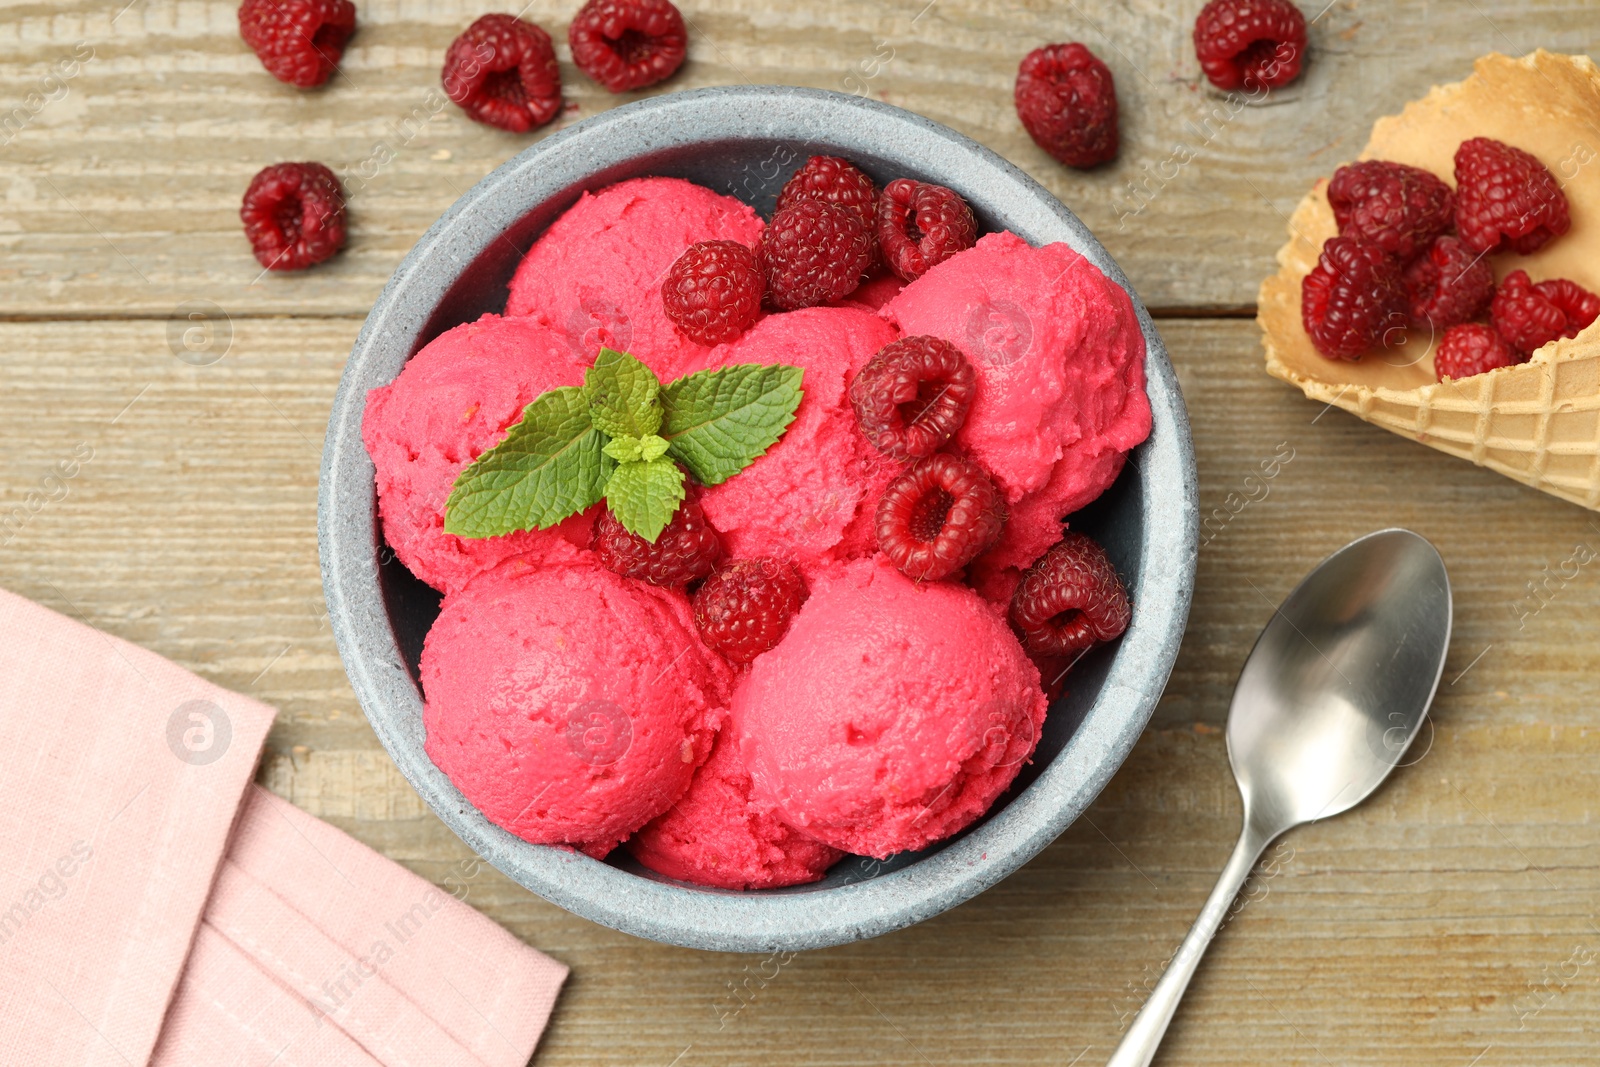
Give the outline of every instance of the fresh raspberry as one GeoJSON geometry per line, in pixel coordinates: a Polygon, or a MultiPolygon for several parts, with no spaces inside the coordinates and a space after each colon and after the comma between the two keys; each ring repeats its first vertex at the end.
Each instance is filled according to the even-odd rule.
{"type": "Polygon", "coordinates": [[[777,212],[761,236],[756,255],[763,272],[771,301],[780,309],[789,310],[818,305],[844,297],[854,290],[873,263],[873,247],[870,233],[852,210],[821,200],[802,199],[777,212]]]}
{"type": "Polygon", "coordinates": [[[824,200],[855,212],[870,232],[873,227],[876,209],[877,189],[871,178],[853,164],[839,157],[812,156],[792,175],[778,195],[775,210],[781,211],[802,199],[824,200]]]}
{"type": "Polygon", "coordinates": [[[1193,35],[1197,58],[1207,78],[1220,90],[1267,88],[1274,89],[1287,85],[1299,75],[1307,43],[1307,23],[1301,11],[1287,0],[1210,0],[1197,17],[1193,35]]]}
{"type": "Polygon", "coordinates": [[[954,436],[964,422],[976,390],[975,371],[963,353],[947,340],[925,335],[901,338],[883,347],[856,375],[848,392],[862,432],[878,450],[895,459],[904,460],[929,456],[954,436]]]}
{"type": "Polygon", "coordinates": [[[1019,119],[1034,141],[1059,162],[1077,168],[1089,168],[1115,158],[1119,149],[1118,107],[1112,71],[1082,43],[1046,45],[1029,53],[1020,64],[1014,88],[1014,102],[1019,119]]]}
{"type": "Polygon", "coordinates": [[[1086,535],[1071,530],[1041,558],[1025,571],[1010,604],[1009,615],[1030,653],[1068,657],[1124,633],[1132,617],[1127,591],[1102,547],[1086,535]]]}
{"type": "Polygon", "coordinates": [[[905,281],[915,280],[932,267],[974,244],[977,236],[976,222],[968,205],[959,195],[946,187],[907,179],[897,179],[886,186],[879,197],[876,215],[876,236],[885,259],[892,270],[905,281]]]}
{"type": "Polygon", "coordinates": [[[1302,282],[1302,322],[1317,349],[1328,358],[1356,359],[1369,349],[1397,344],[1404,340],[1406,296],[1397,262],[1373,244],[1357,237],[1335,236],[1325,243],[1317,264],[1302,282]]]}
{"type": "Polygon", "coordinates": [[[876,512],[876,533],[880,549],[892,564],[914,580],[938,580],[952,575],[997,540],[1006,519],[1005,502],[989,475],[972,461],[946,453],[935,453],[916,462],[885,488],[876,512]]]}
{"type": "Polygon", "coordinates": [[[698,503],[686,499],[679,506],[671,521],[653,544],[623,527],[608,508],[601,511],[592,535],[591,545],[602,565],[623,576],[639,579],[664,587],[681,586],[709,574],[720,560],[722,551],[717,532],[711,527],[698,503]]]}
{"type": "Polygon", "coordinates": [[[1455,195],[1443,181],[1426,170],[1397,163],[1375,160],[1346,165],[1337,169],[1326,191],[1341,234],[1363,238],[1407,262],[1427,248],[1432,240],[1452,227],[1455,195]]]}
{"type": "Polygon", "coordinates": [[[1559,338],[1574,336],[1600,316],[1600,297],[1567,279],[1555,279],[1533,284],[1524,270],[1516,270],[1503,279],[1491,303],[1490,317],[1494,327],[1505,341],[1521,353],[1529,354],[1546,344],[1559,338]]]}
{"type": "Polygon", "coordinates": [[[764,286],[764,280],[752,249],[733,241],[717,240],[693,244],[674,262],[661,286],[665,314],[691,341],[708,347],[734,340],[752,325],[759,315],[764,286]]]}
{"type": "Polygon", "coordinates": [[[239,212],[257,261],[271,271],[301,270],[326,260],[342,248],[346,240],[345,201],[341,184],[330,169],[316,162],[274,164],[258,172],[247,189],[239,212]]]}
{"type": "Polygon", "coordinates": [[[568,37],[575,65],[614,94],[644,88],[670,77],[681,65],[686,57],[687,36],[683,16],[669,0],[588,0],[569,25],[568,37]]]}
{"type": "Polygon", "coordinates": [[[1426,252],[1404,269],[1403,278],[1407,296],[1410,322],[1416,326],[1440,330],[1478,318],[1488,306],[1495,289],[1493,270],[1482,255],[1474,253],[1456,237],[1446,235],[1436,238],[1426,252]]]}
{"type": "Polygon", "coordinates": [[[1455,223],[1461,239],[1476,252],[1490,252],[1507,248],[1521,255],[1531,254],[1552,239],[1566,233],[1571,226],[1567,199],[1553,175],[1538,159],[1524,151],[1492,139],[1479,137],[1463,141],[1455,153],[1456,200],[1455,223]]]}
{"type": "Polygon", "coordinates": [[[303,89],[318,86],[327,81],[341,60],[344,48],[356,26],[356,10],[351,0],[244,0],[237,11],[241,37],[256,54],[268,72],[281,81],[303,89]]]}
{"type": "Polygon", "coordinates": [[[1446,331],[1434,356],[1434,371],[1440,380],[1463,378],[1525,361],[1526,357],[1520,355],[1489,325],[1478,323],[1455,325],[1446,331]]]}
{"type": "Polygon", "coordinates": [[[777,645],[808,595],[802,576],[793,563],[764,557],[731,561],[712,574],[693,596],[694,617],[705,643],[734,663],[744,664],[777,645]]]}
{"type": "Polygon", "coordinates": [[[559,69],[550,36],[538,26],[507,14],[487,14],[474,21],[447,49],[442,75],[444,93],[475,121],[520,134],[550,122],[562,107],[559,69]]]}

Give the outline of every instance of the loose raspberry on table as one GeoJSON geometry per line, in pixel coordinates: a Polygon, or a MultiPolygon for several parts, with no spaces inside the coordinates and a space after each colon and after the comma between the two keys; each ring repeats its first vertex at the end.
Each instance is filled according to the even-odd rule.
{"type": "Polygon", "coordinates": [[[1521,353],[1530,354],[1551,341],[1574,336],[1600,316],[1600,297],[1567,279],[1553,279],[1534,284],[1524,270],[1516,270],[1503,279],[1490,306],[1490,317],[1495,329],[1506,342],[1521,353]]]}
{"type": "Polygon", "coordinates": [[[692,244],[670,267],[662,286],[663,305],[668,319],[693,342],[708,347],[732,341],[743,334],[758,319],[765,282],[753,250],[734,241],[716,240],[692,244]]]}
{"type": "Polygon", "coordinates": [[[589,0],[570,23],[568,37],[575,65],[614,94],[644,88],[670,77],[681,65],[686,57],[687,37],[683,16],[669,0],[589,0]]]}
{"type": "Polygon", "coordinates": [[[537,25],[506,14],[487,14],[474,21],[447,49],[442,73],[443,91],[475,121],[520,134],[550,122],[561,110],[560,72],[549,35],[537,25]]]}
{"type": "Polygon", "coordinates": [[[1303,13],[1287,0],[1210,0],[1197,17],[1193,35],[1197,58],[1207,78],[1219,89],[1276,89],[1288,84],[1299,75],[1307,46],[1307,25],[1303,13]]]}
{"type": "Polygon", "coordinates": [[[1131,607],[1126,589],[1102,547],[1086,535],[1071,530],[1040,559],[1026,570],[1012,598],[1008,617],[1021,634],[1027,649],[1037,655],[1069,656],[1122,635],[1131,621],[1131,607]]]}
{"type": "Polygon", "coordinates": [[[1537,158],[1522,150],[1493,139],[1480,137],[1463,141],[1455,153],[1456,200],[1455,221],[1459,237],[1477,253],[1507,249],[1527,256],[1570,229],[1569,203],[1555,178],[1537,158]]]}
{"type": "Polygon", "coordinates": [[[1059,162],[1077,168],[1089,168],[1115,158],[1119,148],[1118,107],[1113,76],[1109,68],[1084,45],[1075,43],[1045,45],[1029,53],[1020,64],[1014,88],[1014,104],[1021,123],[1037,144],[1059,162]]]}
{"type": "Polygon", "coordinates": [[[340,62],[344,48],[356,25],[356,8],[349,0],[244,0],[237,11],[241,37],[259,58],[268,72],[281,81],[302,88],[311,88],[325,83],[340,62]]]}
{"type": "Polygon", "coordinates": [[[933,336],[912,336],[893,341],[878,352],[856,375],[848,392],[861,430],[878,450],[899,461],[931,455],[954,436],[963,424],[976,390],[976,373],[964,354],[950,342],[933,336]]]}
{"type": "Polygon", "coordinates": [[[1317,264],[1302,282],[1302,322],[1318,351],[1330,358],[1356,359],[1372,348],[1396,345],[1404,341],[1407,303],[1398,262],[1375,245],[1357,237],[1337,236],[1325,242],[1317,264]]]}
{"type": "Polygon", "coordinates": [[[772,304],[785,311],[836,301],[853,292],[873,263],[873,246],[870,233],[852,210],[821,200],[801,199],[775,214],[762,235],[756,251],[772,304]]]}
{"type": "Polygon", "coordinates": [[[591,545],[602,565],[619,574],[665,587],[681,586],[710,574],[721,558],[722,548],[717,532],[711,527],[698,503],[690,499],[682,502],[668,525],[653,544],[623,527],[608,508],[601,511],[592,535],[591,545]]]}
{"type": "Polygon", "coordinates": [[[781,211],[802,199],[822,200],[848,209],[855,213],[870,232],[875,220],[877,189],[871,178],[853,164],[839,157],[825,156],[812,156],[791,176],[777,196],[776,210],[781,211]]]}
{"type": "Polygon", "coordinates": [[[876,533],[880,549],[892,564],[913,580],[939,580],[958,571],[997,540],[1007,517],[1004,500],[990,476],[974,462],[948,453],[938,453],[917,461],[885,489],[876,511],[876,533]]]}
{"type": "Polygon", "coordinates": [[[692,601],[695,620],[706,643],[733,663],[744,664],[776,646],[787,631],[791,620],[806,600],[807,592],[803,578],[794,563],[766,557],[732,560],[710,575],[695,594],[692,601]]]}
{"type": "Polygon", "coordinates": [[[1451,228],[1454,215],[1454,194],[1442,180],[1424,169],[1373,159],[1340,167],[1330,182],[1326,193],[1341,234],[1362,237],[1407,262],[1428,248],[1431,241],[1451,228]]]}
{"type": "Polygon", "coordinates": [[[1487,308],[1495,290],[1493,270],[1483,255],[1474,253],[1456,237],[1446,235],[1436,238],[1426,252],[1409,264],[1402,274],[1407,296],[1409,318],[1412,325],[1437,331],[1478,318],[1487,308]]]}
{"type": "Polygon", "coordinates": [[[889,267],[905,281],[913,281],[932,267],[975,244],[977,235],[976,222],[966,201],[947,187],[898,178],[886,185],[879,197],[876,215],[876,234],[879,246],[889,267]]]}
{"type": "Polygon", "coordinates": [[[300,270],[324,261],[341,249],[346,241],[345,199],[341,185],[331,170],[319,162],[280,163],[263,169],[254,177],[244,195],[240,215],[257,261],[267,269],[277,271],[300,270]]]}
{"type": "Polygon", "coordinates": [[[1434,371],[1440,380],[1463,378],[1526,361],[1526,357],[1517,352],[1489,325],[1478,323],[1456,325],[1447,330],[1434,356],[1434,371]]]}

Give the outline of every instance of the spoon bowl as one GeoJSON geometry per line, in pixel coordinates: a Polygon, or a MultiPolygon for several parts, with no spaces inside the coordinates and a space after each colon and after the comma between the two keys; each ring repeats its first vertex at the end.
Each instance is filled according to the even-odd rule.
{"type": "Polygon", "coordinates": [[[1387,529],[1359,538],[1323,561],[1292,591],[1265,626],[1240,675],[1226,726],[1229,757],[1245,805],[1241,836],[1205,906],[1169,966],[1108,1063],[1109,1067],[1148,1067],[1203,954],[1263,851],[1274,839],[1295,826],[1344,812],[1370,795],[1401,760],[1423,722],[1443,671],[1452,626],[1452,598],[1444,562],[1429,541],[1405,529],[1387,529]]]}
{"type": "Polygon", "coordinates": [[[1261,633],[1240,676],[1229,712],[1227,739],[1230,761],[1248,811],[1263,827],[1277,831],[1344,812],[1369,796],[1403,757],[1422,724],[1440,679],[1451,630],[1452,598],[1444,563],[1430,542],[1407,530],[1389,529],[1363,537],[1330,556],[1291,592],[1261,633]]]}

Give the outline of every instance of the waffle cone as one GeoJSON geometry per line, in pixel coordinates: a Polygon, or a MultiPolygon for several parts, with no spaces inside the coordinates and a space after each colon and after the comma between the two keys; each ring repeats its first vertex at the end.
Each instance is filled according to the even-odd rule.
{"type": "MultiPolygon", "coordinates": [[[[1290,240],[1276,254],[1281,269],[1261,285],[1258,305],[1268,373],[1301,388],[1312,400],[1345,409],[1365,420],[1584,507],[1600,511],[1600,320],[1573,338],[1554,341],[1535,352],[1529,362],[1454,381],[1437,381],[1431,364],[1438,337],[1414,330],[1403,345],[1350,362],[1327,359],[1315,350],[1301,323],[1301,281],[1315,264],[1323,242],[1338,232],[1322,180],[1302,201],[1289,222],[1290,240]]],[[[1539,51],[1518,60],[1494,53],[1479,59],[1467,80],[1436,88],[1398,114],[1378,120],[1360,159],[1385,159],[1426,168],[1453,185],[1453,153],[1462,140],[1475,136],[1493,137],[1533,153],[1555,174],[1569,200],[1572,229],[1530,257],[1499,253],[1492,258],[1497,279],[1520,267],[1535,281],[1562,276],[1600,293],[1600,72],[1589,58],[1539,51]]]]}

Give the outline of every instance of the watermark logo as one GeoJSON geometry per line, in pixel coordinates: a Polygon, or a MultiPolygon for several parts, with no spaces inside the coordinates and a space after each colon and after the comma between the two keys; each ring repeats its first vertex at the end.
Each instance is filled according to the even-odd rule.
{"type": "Polygon", "coordinates": [[[613,302],[601,299],[583,299],[568,317],[567,331],[578,347],[579,353],[585,360],[592,360],[602,347],[623,351],[630,350],[632,339],[631,320],[627,313],[613,302]]]}
{"type": "Polygon", "coordinates": [[[1273,454],[1258,463],[1256,471],[1244,477],[1241,490],[1230,491],[1224,498],[1220,507],[1214,508],[1201,524],[1203,536],[1202,547],[1211,544],[1227,527],[1232,520],[1253,503],[1264,501],[1270,494],[1272,482],[1296,457],[1296,450],[1285,440],[1279,443],[1273,454]]]}
{"type": "Polygon", "coordinates": [[[0,504],[0,546],[9,545],[30,522],[33,517],[49,506],[68,497],[71,491],[70,482],[79,475],[83,466],[94,458],[95,450],[88,441],[80,441],[70,455],[59,460],[22,499],[21,503],[11,506],[0,504]]]}
{"type": "Polygon", "coordinates": [[[68,82],[80,75],[83,65],[95,59],[95,49],[85,41],[77,41],[70,57],[58,60],[44,77],[26,95],[19,106],[5,113],[0,113],[0,145],[10,145],[49,105],[66,97],[69,92],[68,82]]]}
{"type": "Polygon", "coordinates": [[[169,749],[183,762],[196,766],[208,765],[220,759],[226,752],[231,742],[231,720],[220,706],[209,700],[198,699],[185,702],[174,709],[167,722],[166,737],[169,749]]]}
{"type": "Polygon", "coordinates": [[[1030,318],[1022,308],[1009,301],[1002,300],[993,302],[980,302],[969,311],[965,323],[966,351],[994,367],[1007,367],[1021,359],[1029,352],[1033,339],[1033,328],[1030,318]]]}
{"type": "Polygon", "coordinates": [[[1413,730],[1405,713],[1391,710],[1383,720],[1370,719],[1365,732],[1368,749],[1387,765],[1397,768],[1413,766],[1428,755],[1434,743],[1434,730],[1431,718],[1425,717],[1413,730]]]}
{"type": "Polygon", "coordinates": [[[610,766],[622,758],[630,748],[633,737],[631,716],[617,704],[607,700],[588,700],[577,705],[569,714],[565,735],[569,748],[578,759],[594,767],[610,766]]]}
{"type": "Polygon", "coordinates": [[[233,333],[231,319],[223,309],[212,301],[200,299],[187,301],[177,306],[167,321],[166,331],[169,348],[175,357],[192,366],[209,366],[222,360],[231,348],[233,333]]]}
{"type": "Polygon", "coordinates": [[[1020,723],[1012,702],[997,697],[987,700],[974,727],[981,731],[979,754],[984,766],[994,769],[1010,768],[1025,762],[1034,751],[1042,729],[1029,718],[1024,718],[1020,723]]]}

